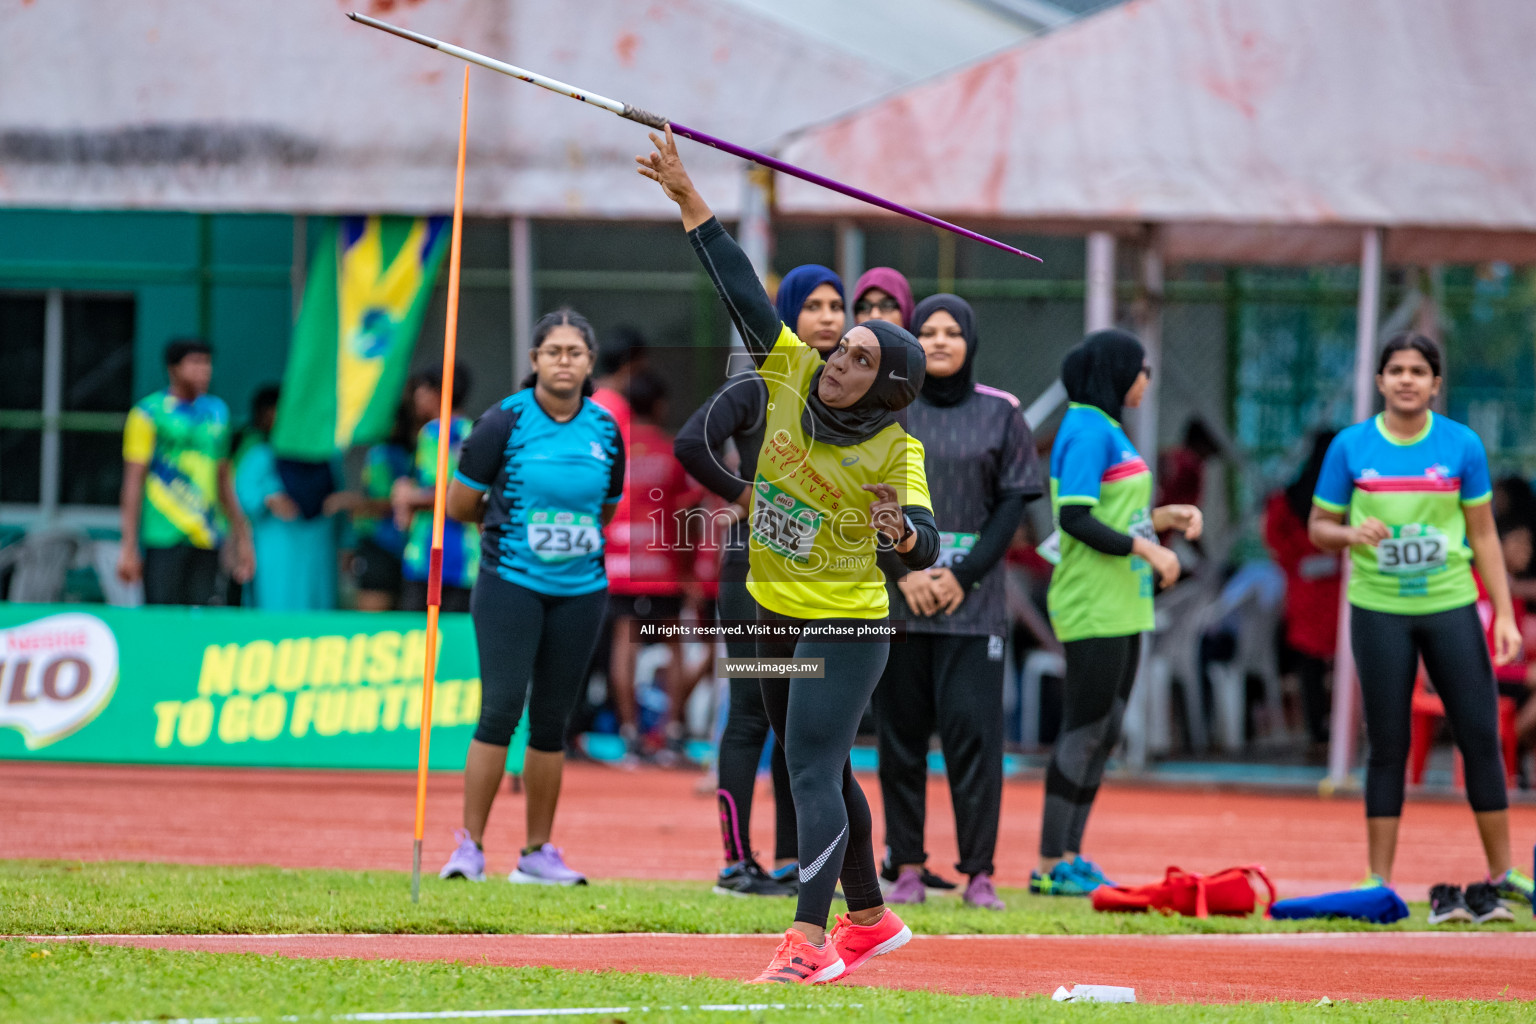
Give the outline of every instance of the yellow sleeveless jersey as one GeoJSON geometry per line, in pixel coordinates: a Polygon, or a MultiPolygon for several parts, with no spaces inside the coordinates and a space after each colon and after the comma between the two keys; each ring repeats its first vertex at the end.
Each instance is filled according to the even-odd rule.
{"type": "Polygon", "coordinates": [[[877,533],[869,523],[869,507],[876,495],[862,489],[864,484],[887,483],[896,489],[899,503],[931,509],[922,444],[894,422],[861,444],[843,447],[813,440],[802,426],[802,412],[822,357],[784,327],[759,372],[767,386],[766,428],[752,486],[749,591],[762,606],[780,614],[805,619],[832,618],[880,619],[889,611],[884,575],[875,562],[877,533]]]}

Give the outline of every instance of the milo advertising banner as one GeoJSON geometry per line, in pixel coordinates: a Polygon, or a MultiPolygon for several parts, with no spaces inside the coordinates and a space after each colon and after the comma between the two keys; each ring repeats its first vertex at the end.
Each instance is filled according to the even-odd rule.
{"type": "MultiPolygon", "coordinates": [[[[416,767],[425,648],[424,616],[409,614],[319,613],[283,614],[223,609],[156,608],[124,609],[92,605],[0,604],[0,758],[172,764],[406,769],[416,767]]],[[[431,767],[460,769],[479,714],[480,688],[472,627],[468,615],[443,615],[434,699],[431,767]]]]}

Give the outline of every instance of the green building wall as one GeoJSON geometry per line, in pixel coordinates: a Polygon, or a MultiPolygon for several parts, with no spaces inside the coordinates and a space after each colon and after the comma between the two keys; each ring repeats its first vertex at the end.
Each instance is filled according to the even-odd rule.
{"type": "Polygon", "coordinates": [[[293,321],[292,275],[296,217],[277,215],[212,214],[102,211],[0,210],[0,291],[40,292],[51,289],[130,295],[135,301],[134,395],[139,396],[164,385],[160,354],[167,339],[183,335],[204,335],[215,348],[214,393],[228,401],[236,420],[243,420],[255,388],[281,377],[293,321]]]}

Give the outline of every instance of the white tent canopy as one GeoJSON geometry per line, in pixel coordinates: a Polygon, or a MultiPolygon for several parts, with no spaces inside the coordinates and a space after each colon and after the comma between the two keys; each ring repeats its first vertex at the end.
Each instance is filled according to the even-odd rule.
{"type": "MultiPolygon", "coordinates": [[[[967,224],[1078,232],[1100,229],[1125,232],[1156,223],[1165,258],[1277,263],[1356,260],[1362,226],[1387,228],[1385,259],[1392,262],[1489,259],[1536,260],[1536,20],[1536,4],[1522,0],[1134,0],[801,133],[781,151],[787,160],[967,224]]],[[[780,185],[779,208],[785,214],[863,215],[862,207],[790,180],[780,185]]]]}
{"type": "MultiPolygon", "coordinates": [[[[295,0],[237,4],[154,0],[106,4],[90,0],[0,0],[0,33],[7,41],[0,67],[0,206],[310,212],[421,212],[442,210],[452,195],[461,63],[345,19],[348,4],[295,0]]],[[[792,129],[850,108],[916,79],[923,69],[900,71],[739,3],[704,0],[582,0],[436,0],[429,4],[353,0],[359,10],[678,119],[749,146],[763,147],[792,129]]],[[[648,147],[644,128],[487,71],[473,74],[467,204],[472,215],[675,218],[652,185],[634,173],[632,157],[648,147]]],[[[956,14],[956,30],[930,40],[928,69],[952,67],[1029,34],[1039,23],[1008,17],[968,0],[923,0],[933,18],[956,14]]],[[[734,217],[741,192],[739,160],[697,148],[689,165],[723,214],[734,217]]],[[[872,20],[876,4],[859,3],[872,20]]]]}
{"type": "MultiPolygon", "coordinates": [[[[1510,0],[1134,0],[804,132],[782,150],[788,160],[969,225],[1089,233],[1087,327],[1107,326],[1113,315],[1113,234],[1141,236],[1147,243],[1141,281],[1152,296],[1161,293],[1162,261],[1282,263],[1360,262],[1354,418],[1369,413],[1382,263],[1536,259],[1536,2],[1510,0]]],[[[862,208],[838,196],[786,181],[778,189],[782,214],[863,216],[862,208]]],[[[1330,779],[1342,785],[1352,764],[1354,688],[1335,686],[1330,779]]],[[[1153,302],[1137,320],[1154,365],[1159,359],[1161,321],[1153,302]]],[[[1144,403],[1139,444],[1156,443],[1156,399],[1144,403]]],[[[1339,647],[1336,673],[1353,677],[1347,638],[1339,647]]]]}

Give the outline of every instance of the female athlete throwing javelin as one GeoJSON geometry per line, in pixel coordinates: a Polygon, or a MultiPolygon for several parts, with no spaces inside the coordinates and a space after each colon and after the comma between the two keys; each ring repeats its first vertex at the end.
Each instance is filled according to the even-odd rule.
{"type": "MultiPolygon", "coordinates": [[[[740,678],[730,682],[728,710],[717,757],[717,799],[726,867],[717,878],[715,891],[734,895],[794,896],[798,835],[782,747],[775,742],[770,758],[775,797],[776,830],[774,866],[771,874],[758,865],[750,848],[752,809],[757,770],[770,726],[756,679],[740,678]]],[[[750,503],[750,480],[754,479],[766,421],[767,388],[754,368],[732,374],[687,421],[674,440],[674,455],[695,479],[739,509],[750,503]],[[726,468],[720,455],[727,440],[734,441],[739,457],[739,475],[726,468]]],[[[824,356],[834,351],[847,327],[842,284],[837,274],[824,266],[809,264],[793,268],[782,280],[775,299],[776,311],[784,324],[795,323],[795,335],[824,356]]],[[[731,521],[720,552],[718,605],[721,619],[738,622],[755,617],[755,605],[747,587],[749,565],[747,520],[740,518],[731,521]]],[[[755,654],[755,639],[738,636],[725,641],[728,657],[741,658],[755,654]]]]}
{"type": "Polygon", "coordinates": [[[565,729],[582,690],[605,610],[607,590],[602,529],[612,517],[623,490],[626,453],[615,418],[589,398],[596,345],[591,325],[576,312],[564,308],[543,316],[534,327],[532,370],[522,389],[484,412],[465,440],[447,496],[447,513],[459,521],[482,523],[481,566],[470,601],[482,676],[482,712],[466,760],[463,830],[441,877],[484,878],[483,832],[504,772],[509,743],[527,700],[531,728],[525,764],[527,840],[510,882],[556,885],[585,885],[585,877],[568,867],[550,839],[561,786],[565,729]]]}
{"type": "Polygon", "coordinates": [[[870,958],[905,945],[911,932],[881,901],[868,804],[852,773],[848,755],[860,720],[889,653],[887,589],[875,559],[878,544],[892,547],[912,570],[931,566],[940,548],[925,478],[922,446],[904,431],[893,415],[914,400],[923,383],[925,360],[922,348],[904,329],[881,321],[868,321],[847,331],[826,361],[783,323],[742,251],[721,226],[686,174],[669,129],[664,139],[652,133],[655,152],[637,158],[641,174],[656,181],[679,207],[687,234],[739,331],[768,390],[765,435],[753,483],[748,585],[760,624],[775,630],[772,639],[758,638],[758,658],[817,659],[822,672],[763,680],[763,701],[785,753],[799,829],[799,893],[796,917],[759,982],[822,983],[841,977],[870,958]],[[839,876],[851,913],[839,917],[828,942],[824,927],[839,876]]]}
{"type": "MultiPolygon", "coordinates": [[[[1370,747],[1365,792],[1370,883],[1390,885],[1403,800],[1412,692],[1420,658],[1441,699],[1465,764],[1466,789],[1497,895],[1531,903],[1532,879],[1511,867],[1507,796],[1497,723],[1497,690],[1477,601],[1474,562],[1494,607],[1494,637],[1499,665],[1514,659],[1520,648],[1500,543],[1491,507],[1492,490],[1484,446],[1474,431],[1429,410],[1442,385],[1440,348],[1422,335],[1404,334],[1388,340],[1379,358],[1376,380],[1386,411],[1340,432],[1329,446],[1317,484],[1308,530],[1313,543],[1325,551],[1350,550],[1350,630],[1370,747]]],[[[1433,910],[1431,921],[1468,918],[1443,916],[1466,911],[1458,890],[1433,910]]]]}

